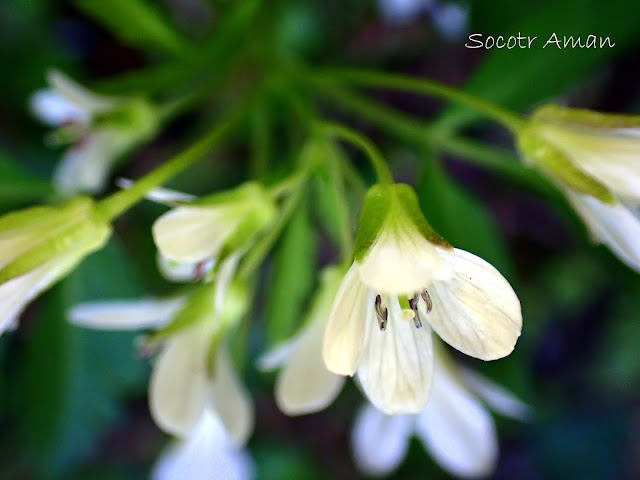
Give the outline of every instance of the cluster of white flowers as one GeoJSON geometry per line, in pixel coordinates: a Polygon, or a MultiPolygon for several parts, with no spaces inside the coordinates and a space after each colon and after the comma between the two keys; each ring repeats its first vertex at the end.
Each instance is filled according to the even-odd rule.
{"type": "MultiPolygon", "coordinates": [[[[288,415],[308,414],[327,408],[339,393],[347,376],[354,376],[369,401],[355,421],[352,439],[356,463],[369,474],[385,474],[399,465],[414,432],[443,468],[462,478],[487,475],[495,465],[498,450],[494,422],[478,398],[499,413],[523,420],[529,409],[501,387],[455,364],[448,356],[445,343],[468,356],[487,361],[499,359],[511,353],[522,331],[521,303],[508,281],[490,264],[471,253],[452,247],[432,229],[420,210],[414,190],[407,185],[379,183],[370,188],[364,198],[352,262],[326,267],[304,323],[295,336],[275,346],[259,359],[258,366],[265,370],[282,367],[275,386],[276,403],[288,415]]],[[[187,293],[173,299],[115,300],[76,305],[68,314],[75,325],[104,329],[152,330],[142,343],[146,350],[157,351],[149,386],[150,412],[160,428],[177,438],[177,444],[165,452],[152,472],[153,479],[249,479],[254,469],[244,447],[254,427],[254,408],[229,355],[229,338],[248,311],[248,288],[235,270],[246,254],[274,223],[280,211],[274,196],[258,183],[248,182],[231,190],[201,198],[159,188],[147,196],[172,208],[152,225],[160,270],[169,280],[189,283],[187,293]]],[[[640,272],[640,171],[637,160],[640,119],[544,106],[534,114],[518,137],[518,146],[525,157],[548,174],[564,193],[597,239],[607,244],[622,260],[640,272]]],[[[58,207],[37,207],[0,217],[0,332],[13,327],[24,306],[107,241],[111,231],[109,222],[92,199],[77,196],[58,207]]],[[[37,93],[31,105],[44,122],[60,128],[55,136],[75,142],[56,171],[55,182],[63,193],[100,190],[116,158],[155,132],[157,125],[148,103],[141,100],[100,97],[55,73],[49,76],[53,89],[37,93]]]]}

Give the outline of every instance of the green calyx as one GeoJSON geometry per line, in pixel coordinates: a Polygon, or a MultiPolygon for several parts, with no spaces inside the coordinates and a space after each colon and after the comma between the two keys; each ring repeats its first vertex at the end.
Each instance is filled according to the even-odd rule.
{"type": "Polygon", "coordinates": [[[531,121],[536,122],[556,123],[574,127],[584,127],[609,129],[640,128],[640,115],[608,114],[585,109],[581,109],[569,108],[554,104],[547,104],[536,109],[531,116],[531,121]]]}
{"type": "Polygon", "coordinates": [[[537,134],[535,124],[520,132],[517,142],[518,148],[525,158],[537,165],[549,175],[574,191],[594,197],[605,203],[616,204],[616,199],[606,186],[590,175],[577,167],[567,154],[550,142],[542,138],[537,134]]]}
{"type": "Polygon", "coordinates": [[[4,246],[0,260],[0,284],[25,274],[46,263],[59,259],[62,263],[70,257],[81,258],[102,247],[109,238],[111,231],[110,224],[102,218],[96,210],[94,202],[89,197],[76,197],[59,206],[45,207],[34,207],[0,217],[0,245],[4,246]]]}
{"type": "Polygon", "coordinates": [[[142,97],[132,97],[116,104],[115,106],[109,109],[98,112],[92,119],[92,127],[114,131],[121,135],[142,140],[151,137],[155,132],[159,125],[160,118],[158,110],[155,105],[142,97]]]}
{"type": "Polygon", "coordinates": [[[369,189],[365,196],[359,220],[359,226],[355,241],[354,255],[356,260],[362,260],[369,249],[376,241],[384,229],[393,229],[396,234],[401,235],[408,230],[415,229],[429,242],[442,248],[450,249],[452,248],[445,239],[433,230],[421,211],[417,197],[411,186],[404,184],[376,184],[369,189]]]}
{"type": "Polygon", "coordinates": [[[277,216],[277,208],[275,202],[262,185],[256,182],[248,182],[232,190],[222,192],[201,198],[189,205],[215,207],[224,209],[230,221],[237,221],[237,226],[227,240],[222,254],[243,249],[262,231],[272,223],[277,216]]]}

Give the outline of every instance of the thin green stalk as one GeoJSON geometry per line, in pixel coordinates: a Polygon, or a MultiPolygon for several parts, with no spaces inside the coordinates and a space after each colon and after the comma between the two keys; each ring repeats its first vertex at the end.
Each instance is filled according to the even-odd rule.
{"type": "Polygon", "coordinates": [[[442,152],[456,155],[463,159],[490,169],[508,178],[512,179],[549,197],[555,195],[554,190],[535,171],[527,169],[520,163],[516,157],[505,151],[453,135],[440,135],[433,132],[430,124],[424,122],[337,85],[324,82],[315,81],[311,83],[315,88],[316,93],[332,100],[339,106],[361,117],[408,142],[423,147],[431,148],[442,152]]]}
{"type": "Polygon", "coordinates": [[[521,129],[525,122],[521,115],[498,105],[458,89],[436,81],[377,71],[354,69],[332,69],[319,71],[318,75],[337,81],[367,87],[383,88],[396,90],[409,91],[416,93],[435,97],[460,104],[476,111],[496,121],[511,131],[515,133],[521,129]]]}
{"type": "Polygon", "coordinates": [[[216,125],[210,132],[182,152],[175,156],[153,171],[147,174],[137,181],[129,188],[115,193],[99,202],[96,206],[106,219],[112,220],[127,210],[135,204],[151,190],[161,185],[199,160],[222,136],[226,134],[241,117],[246,110],[242,109],[225,120],[216,125]]]}
{"type": "Polygon", "coordinates": [[[293,191],[285,201],[279,216],[272,227],[246,255],[238,271],[238,278],[243,279],[249,278],[254,271],[259,267],[279,237],[280,234],[287,224],[300,202],[303,194],[306,181],[303,181],[298,184],[298,188],[293,191]]]}
{"type": "Polygon", "coordinates": [[[384,159],[376,146],[365,137],[356,131],[346,126],[340,124],[328,122],[320,122],[319,125],[324,132],[328,135],[342,139],[361,149],[367,156],[371,162],[375,170],[379,183],[393,183],[393,179],[384,159]]]}
{"type": "Polygon", "coordinates": [[[271,150],[271,141],[269,133],[270,121],[268,107],[264,103],[257,106],[251,118],[251,157],[250,161],[252,178],[262,179],[266,172],[271,150]]]}
{"type": "Polygon", "coordinates": [[[346,262],[352,259],[353,253],[353,233],[351,229],[352,222],[350,208],[348,202],[344,181],[345,181],[344,175],[345,171],[340,164],[342,163],[350,165],[348,161],[340,161],[341,159],[331,155],[332,163],[330,166],[330,171],[331,179],[334,183],[337,195],[337,207],[340,247],[342,259],[346,262]]]}

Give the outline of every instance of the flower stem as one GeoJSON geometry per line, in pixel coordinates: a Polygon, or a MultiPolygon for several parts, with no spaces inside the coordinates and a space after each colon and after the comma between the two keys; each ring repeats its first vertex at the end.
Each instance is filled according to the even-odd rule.
{"type": "Polygon", "coordinates": [[[269,252],[272,246],[274,245],[283,229],[284,229],[301,201],[307,176],[305,175],[294,190],[285,200],[279,216],[270,230],[251,249],[245,257],[238,271],[238,277],[242,279],[246,279],[257,269],[269,252]]]}
{"type": "Polygon", "coordinates": [[[317,74],[324,78],[329,78],[335,81],[369,87],[408,91],[431,96],[457,103],[472,109],[496,121],[514,133],[521,129],[525,122],[521,115],[498,105],[460,90],[436,81],[377,71],[354,69],[332,69],[330,70],[322,70],[317,74]]]}
{"type": "Polygon", "coordinates": [[[244,113],[245,109],[242,109],[216,125],[210,132],[182,152],[175,156],[153,171],[147,174],[137,181],[128,189],[119,191],[97,203],[97,209],[109,220],[113,220],[135,204],[151,190],[161,185],[199,160],[221,137],[225,135],[244,113]]]}
{"type": "Polygon", "coordinates": [[[327,134],[342,139],[360,148],[367,156],[371,162],[375,170],[377,178],[379,182],[388,184],[393,183],[393,178],[389,170],[383,157],[375,145],[365,137],[356,131],[346,126],[340,124],[329,122],[321,122],[318,126],[327,134]]]}
{"type": "Polygon", "coordinates": [[[359,115],[372,123],[401,138],[406,141],[421,147],[431,148],[457,156],[461,159],[495,171],[499,174],[535,190],[549,197],[554,196],[554,189],[535,172],[527,169],[511,154],[500,149],[475,142],[471,140],[449,134],[443,135],[433,131],[430,124],[424,122],[344,88],[340,85],[328,84],[324,81],[317,81],[312,83],[317,94],[330,98],[340,106],[346,110],[359,115]]]}

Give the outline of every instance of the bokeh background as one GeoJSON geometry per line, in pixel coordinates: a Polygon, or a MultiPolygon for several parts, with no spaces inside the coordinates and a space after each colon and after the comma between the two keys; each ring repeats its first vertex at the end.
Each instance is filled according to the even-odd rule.
{"type": "MultiPolygon", "coordinates": [[[[498,417],[501,451],[495,479],[640,479],[640,278],[604,248],[592,245],[585,230],[560,197],[544,194],[514,176],[451,154],[438,157],[427,154],[331,103],[317,102],[317,108],[331,118],[340,118],[370,136],[384,152],[397,179],[416,185],[425,214],[435,228],[454,245],[474,252],[495,264],[515,286],[525,311],[523,334],[513,355],[494,363],[467,362],[515,392],[535,409],[533,421],[523,424],[498,417]]],[[[312,65],[368,66],[437,79],[524,112],[547,100],[608,111],[640,113],[640,20],[637,3],[626,0],[590,1],[569,0],[446,2],[383,2],[351,0],[275,0],[267,8],[270,38],[312,65]],[[465,49],[467,34],[518,34],[539,37],[532,50],[465,49]],[[608,35],[616,45],[613,49],[583,50],[540,48],[552,31],[560,35],[608,35]]],[[[0,479],[142,479],[168,440],[153,424],[146,405],[148,362],[135,353],[134,334],[86,331],[66,323],[63,311],[77,301],[169,293],[175,287],[158,276],[150,226],[162,209],[145,202],[117,222],[117,235],[106,249],[89,257],[78,270],[27,309],[18,330],[0,337],[0,479]]],[[[46,130],[30,116],[27,105],[30,93],[45,85],[45,71],[54,67],[99,90],[139,90],[161,98],[161,87],[140,85],[128,74],[160,65],[178,71],[186,66],[137,41],[125,16],[105,21],[83,1],[13,0],[0,2],[0,213],[51,199],[50,174],[61,153],[42,142],[46,130]]],[[[244,360],[244,376],[257,404],[257,427],[249,445],[259,480],[359,479],[351,457],[349,437],[353,417],[362,400],[355,386],[349,385],[332,407],[317,415],[290,419],[279,412],[272,398],[273,376],[257,373],[253,362],[266,343],[294,330],[315,284],[315,269],[337,257],[328,232],[317,226],[314,200],[311,195],[263,268],[251,328],[250,358],[244,360]]],[[[503,148],[506,160],[516,162],[511,139],[504,131],[464,110],[410,94],[373,91],[368,95],[443,129],[503,148]]],[[[215,98],[174,119],[157,138],[125,159],[116,175],[135,179],[176,152],[212,120],[215,98]]],[[[177,179],[174,186],[199,194],[235,185],[251,174],[251,162],[241,136],[177,179]]],[[[219,13],[234,6],[235,1],[165,0],[154,2],[168,22],[195,43],[204,42],[222,28],[219,13]]],[[[274,140],[269,160],[275,169],[286,169],[289,144],[283,139],[300,133],[276,102],[265,108],[274,140]]],[[[406,461],[390,479],[448,478],[414,439],[406,461]]],[[[374,179],[364,160],[352,158],[367,183],[374,179]]],[[[247,30],[247,38],[265,32],[247,30]]]]}

